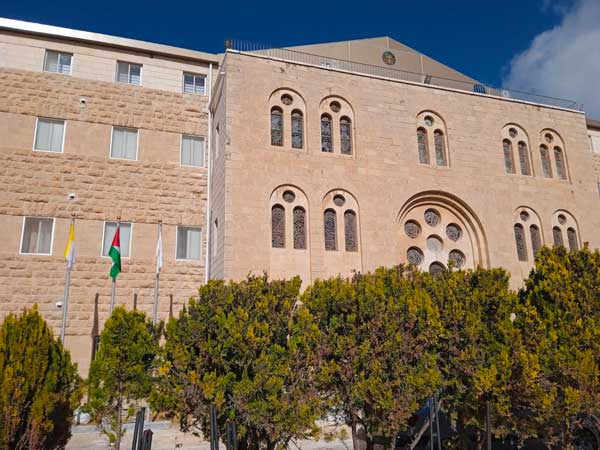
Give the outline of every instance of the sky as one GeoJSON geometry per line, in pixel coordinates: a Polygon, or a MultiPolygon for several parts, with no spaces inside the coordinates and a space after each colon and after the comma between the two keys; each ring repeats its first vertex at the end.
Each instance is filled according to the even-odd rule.
{"type": "Polygon", "coordinates": [[[589,117],[600,119],[600,0],[386,0],[331,2],[308,0],[288,2],[237,0],[202,2],[179,2],[127,0],[121,1],[1,0],[0,16],[120,36],[210,52],[222,52],[225,39],[235,39],[277,47],[371,37],[387,35],[486,84],[574,100],[583,105],[589,117]]]}

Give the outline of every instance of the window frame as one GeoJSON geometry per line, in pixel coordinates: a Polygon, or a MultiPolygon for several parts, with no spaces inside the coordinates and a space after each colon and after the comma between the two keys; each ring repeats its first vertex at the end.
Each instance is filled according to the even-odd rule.
{"type": "Polygon", "coordinates": [[[207,90],[206,86],[207,80],[207,75],[205,74],[192,72],[182,71],[182,93],[186,94],[202,96],[207,96],[207,90]],[[194,92],[185,92],[185,75],[192,76],[194,79],[194,92]],[[203,93],[199,93],[195,92],[196,88],[196,77],[203,77],[204,81],[203,93]]]}
{"type": "Polygon", "coordinates": [[[54,235],[56,218],[52,217],[52,218],[48,217],[36,216],[23,216],[21,235],[21,238],[19,244],[19,255],[36,256],[52,256],[53,254],[54,235]],[[50,253],[34,253],[22,252],[22,248],[24,235],[25,225],[27,218],[34,219],[52,219],[52,227],[50,243],[50,253]]]}
{"type": "Polygon", "coordinates": [[[143,86],[143,64],[120,60],[116,60],[115,81],[117,84],[121,84],[133,86],[143,86]],[[131,76],[131,65],[135,65],[140,67],[140,80],[139,84],[134,84],[130,82],[131,76]],[[128,77],[128,81],[126,82],[119,81],[119,64],[128,64],[128,71],[127,73],[128,77]]]}
{"type": "Polygon", "coordinates": [[[64,146],[66,133],[67,121],[66,119],[53,118],[49,117],[41,116],[36,117],[36,122],[34,132],[33,143],[32,150],[36,152],[57,153],[64,153],[64,146]],[[39,119],[57,122],[62,121],[63,125],[63,132],[60,151],[39,149],[36,149],[37,135],[38,133],[39,119]]]}
{"type": "Polygon", "coordinates": [[[201,226],[197,226],[177,225],[176,228],[175,256],[175,261],[189,261],[191,262],[202,261],[203,254],[202,253],[202,243],[203,235],[201,226]],[[179,258],[177,254],[179,237],[179,232],[180,228],[191,229],[195,229],[200,230],[200,251],[198,259],[184,258],[179,258]]]}
{"type": "Polygon", "coordinates": [[[72,76],[73,68],[74,54],[71,52],[62,51],[58,50],[54,50],[46,48],[44,55],[42,71],[47,73],[60,74],[58,75],[72,76]],[[69,68],[69,73],[65,73],[57,71],[56,72],[48,70],[46,70],[46,64],[49,51],[50,52],[57,53],[58,57],[57,62],[60,62],[60,55],[67,55],[71,56],[69,68]]]}
{"type": "Polygon", "coordinates": [[[139,141],[140,129],[136,128],[117,126],[112,124],[111,133],[110,143],[109,150],[109,159],[114,160],[134,161],[138,161],[139,145],[139,141]],[[114,157],[112,155],[113,141],[115,128],[129,130],[136,130],[136,152],[135,159],[124,158],[114,157]]]}
{"type": "Polygon", "coordinates": [[[207,158],[206,149],[206,140],[205,136],[182,133],[180,135],[180,166],[184,167],[199,168],[206,168],[206,162],[207,158]],[[184,137],[198,138],[202,140],[202,147],[203,165],[190,165],[182,163],[183,141],[184,137]]]}
{"type": "MultiPolygon", "coordinates": [[[[133,232],[133,227],[134,223],[125,221],[119,221],[119,224],[130,224],[130,236],[128,250],[128,256],[123,256],[121,252],[121,259],[131,259],[132,255],[131,246],[132,248],[133,232]]],[[[114,220],[104,220],[103,222],[100,255],[103,258],[110,258],[109,254],[105,255],[103,254],[104,246],[104,241],[106,229],[106,223],[118,223],[114,220]]]]}

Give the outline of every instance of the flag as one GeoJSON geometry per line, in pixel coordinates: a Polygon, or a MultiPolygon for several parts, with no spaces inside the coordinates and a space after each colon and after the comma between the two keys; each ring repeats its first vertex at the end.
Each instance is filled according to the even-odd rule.
{"type": "Polygon", "coordinates": [[[68,241],[65,250],[64,255],[67,261],[67,270],[71,270],[73,266],[75,258],[75,228],[74,223],[71,223],[70,228],[68,241]]]}
{"type": "Polygon", "coordinates": [[[161,269],[163,265],[163,261],[162,242],[162,233],[160,230],[159,234],[156,249],[156,273],[159,274],[161,269]]]}
{"type": "Polygon", "coordinates": [[[110,271],[110,276],[114,281],[118,275],[121,271],[121,265],[120,242],[120,226],[118,225],[108,254],[111,258],[113,260],[113,264],[110,271]]]}

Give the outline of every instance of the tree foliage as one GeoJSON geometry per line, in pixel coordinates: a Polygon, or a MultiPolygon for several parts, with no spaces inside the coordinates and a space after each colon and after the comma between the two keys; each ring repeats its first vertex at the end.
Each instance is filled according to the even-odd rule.
{"type": "Polygon", "coordinates": [[[300,285],[299,277],[289,281],[269,281],[266,275],[259,277],[251,276],[240,282],[209,281],[180,313],[178,318],[172,319],[167,326],[163,361],[153,405],[179,418],[182,429],[209,436],[209,408],[212,403],[217,407],[220,432],[223,437],[226,420],[237,421],[241,447],[251,449],[285,447],[292,438],[302,438],[315,435],[319,401],[312,383],[311,365],[308,361],[318,333],[304,307],[295,307],[300,285]]]}
{"type": "Polygon", "coordinates": [[[8,315],[0,328],[0,450],[44,450],[63,448],[69,439],[74,410],[80,402],[81,394],[76,365],[72,362],[69,354],[58,339],[54,339],[52,332],[34,306],[33,310],[25,310],[21,316],[8,315]]]}
{"type": "Polygon", "coordinates": [[[414,283],[414,278],[420,276],[416,269],[400,266],[390,269],[379,268],[373,273],[363,275],[357,274],[350,280],[339,278],[315,282],[304,294],[302,299],[320,329],[318,352],[320,361],[318,369],[320,387],[334,416],[344,421],[352,430],[354,446],[358,449],[357,430],[360,426],[365,431],[367,448],[372,449],[376,435],[391,438],[406,425],[409,418],[436,390],[440,382],[440,375],[437,369],[435,349],[437,337],[442,330],[437,308],[425,290],[414,283]]]}
{"type": "Polygon", "coordinates": [[[116,450],[120,449],[121,440],[124,433],[123,420],[131,417],[139,401],[149,397],[153,385],[155,361],[161,331],[140,311],[127,311],[122,307],[117,307],[107,321],[100,337],[100,346],[95,358],[91,365],[88,382],[88,400],[86,407],[102,431],[106,434],[116,450]]]}

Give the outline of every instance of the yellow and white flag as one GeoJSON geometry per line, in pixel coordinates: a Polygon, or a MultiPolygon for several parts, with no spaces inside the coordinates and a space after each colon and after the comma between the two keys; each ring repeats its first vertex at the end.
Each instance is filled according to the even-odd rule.
{"type": "Polygon", "coordinates": [[[69,234],[69,238],[65,250],[64,255],[67,260],[67,269],[72,269],[74,263],[75,257],[75,228],[74,223],[71,223],[70,228],[69,234]]]}

